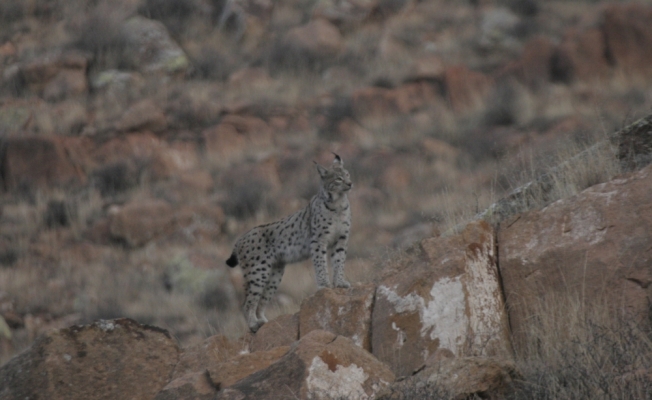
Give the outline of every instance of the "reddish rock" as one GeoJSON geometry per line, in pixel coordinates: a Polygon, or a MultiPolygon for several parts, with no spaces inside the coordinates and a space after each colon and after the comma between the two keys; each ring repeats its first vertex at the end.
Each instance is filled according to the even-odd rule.
{"type": "Polygon", "coordinates": [[[225,388],[231,386],[240,380],[259,371],[268,367],[287,353],[290,348],[289,346],[279,346],[271,349],[238,355],[228,360],[218,364],[212,364],[208,366],[208,371],[211,381],[216,387],[225,388]]]}
{"type": "Polygon", "coordinates": [[[301,305],[299,313],[299,329],[300,337],[304,337],[313,330],[323,330],[352,339],[354,343],[368,351],[371,351],[371,314],[375,289],[373,284],[361,286],[356,286],[346,289],[324,289],[319,291],[314,295],[305,299],[301,305]]]}
{"type": "Polygon", "coordinates": [[[254,156],[266,153],[272,150],[274,145],[272,131],[269,127],[266,122],[259,118],[249,116],[231,115],[226,115],[219,124],[202,132],[205,142],[206,154],[210,161],[218,165],[224,166],[239,161],[248,156],[254,156]]]}
{"type": "Polygon", "coordinates": [[[383,390],[375,399],[380,400],[404,400],[412,399],[406,393],[421,393],[420,399],[436,395],[450,399],[484,398],[495,399],[503,399],[511,392],[514,382],[519,376],[513,362],[489,357],[463,357],[461,358],[445,358],[438,361],[431,366],[428,366],[417,374],[394,384],[383,390]]]}
{"type": "Polygon", "coordinates": [[[230,387],[220,392],[216,398],[220,400],[229,399],[276,399],[286,397],[302,399],[359,398],[373,398],[375,394],[394,380],[394,376],[387,366],[376,359],[369,353],[353,343],[350,339],[324,331],[316,330],[303,337],[279,360],[268,367],[241,380],[230,387]]]}
{"type": "Polygon", "coordinates": [[[629,3],[625,4],[613,4],[605,7],[603,29],[609,54],[616,66],[628,74],[638,74],[649,75],[652,71],[652,54],[649,50],[652,45],[652,10],[651,6],[638,3],[629,3]]]}
{"type": "Polygon", "coordinates": [[[290,48],[296,51],[320,58],[332,57],[338,54],[343,46],[343,39],[338,29],[328,21],[321,19],[317,19],[311,21],[305,25],[291,29],[284,38],[284,43],[290,48]]]}
{"type": "Polygon", "coordinates": [[[416,111],[439,100],[440,98],[438,91],[435,85],[425,81],[409,83],[400,86],[395,89],[396,95],[396,105],[399,113],[406,114],[416,111]]]}
{"type": "Polygon", "coordinates": [[[495,239],[493,230],[485,221],[470,223],[461,234],[450,237],[437,237],[424,240],[412,252],[408,259],[386,273],[377,288],[372,318],[372,347],[374,355],[380,360],[388,364],[397,375],[409,375],[418,368],[435,352],[444,349],[456,356],[510,356],[511,350],[507,321],[495,260],[495,239]]]}
{"type": "Polygon", "coordinates": [[[299,313],[282,315],[270,321],[262,326],[252,337],[249,346],[252,352],[267,350],[281,346],[287,346],[291,345],[299,339],[299,313]]]}
{"type": "Polygon", "coordinates": [[[80,166],[72,161],[67,149],[74,144],[75,139],[52,137],[13,137],[5,140],[0,150],[1,154],[0,175],[5,190],[14,190],[20,187],[27,187],[42,188],[61,185],[78,184],[85,182],[86,177],[80,166]]]}
{"type": "Polygon", "coordinates": [[[231,340],[222,335],[214,335],[203,341],[203,342],[185,349],[181,355],[172,375],[172,378],[175,379],[198,372],[201,373],[206,372],[209,366],[219,364],[248,351],[248,346],[246,342],[242,340],[231,340]]]}
{"type": "Polygon", "coordinates": [[[500,254],[500,266],[513,335],[519,345],[527,339],[529,321],[541,306],[560,297],[567,299],[580,299],[584,305],[610,308],[618,315],[638,321],[649,321],[649,305],[652,300],[651,286],[652,280],[652,256],[650,252],[652,217],[652,166],[638,172],[587,189],[576,196],[558,201],[541,210],[519,215],[505,222],[499,232],[500,254]]]}
{"type": "Polygon", "coordinates": [[[170,234],[174,229],[174,217],[172,207],[166,202],[162,200],[145,200],[130,203],[116,210],[110,217],[109,228],[111,235],[114,239],[124,241],[124,243],[130,247],[141,247],[154,238],[170,234]]]}
{"type": "Polygon", "coordinates": [[[444,83],[447,99],[453,111],[458,112],[472,111],[483,104],[493,85],[493,80],[489,77],[479,72],[473,71],[462,65],[447,67],[444,76],[444,83]]]}
{"type": "Polygon", "coordinates": [[[129,107],[126,111],[115,124],[115,130],[128,132],[142,130],[148,130],[154,132],[158,132],[164,130],[167,126],[167,120],[161,109],[151,100],[146,99],[138,102],[129,107]]]}
{"type": "Polygon", "coordinates": [[[217,391],[217,387],[213,385],[207,373],[205,372],[196,372],[173,380],[162,389],[153,400],[213,400],[217,391]]]}
{"type": "Polygon", "coordinates": [[[50,332],[38,339],[25,351],[0,368],[0,398],[5,399],[105,399],[128,398],[153,398],[168,382],[179,355],[179,348],[167,331],[159,328],[141,325],[130,319],[102,320],[86,326],[77,326],[50,332]]]}
{"type": "Polygon", "coordinates": [[[509,75],[513,74],[524,84],[532,89],[536,89],[550,82],[553,62],[553,57],[555,54],[555,47],[551,40],[544,36],[536,36],[525,43],[521,56],[518,60],[507,65],[503,73],[509,75]]]}
{"type": "Polygon", "coordinates": [[[555,73],[560,77],[564,79],[577,79],[587,81],[603,79],[609,75],[611,68],[606,57],[606,46],[603,32],[595,28],[581,31],[577,29],[569,29],[566,33],[564,38],[557,51],[555,62],[553,66],[555,73]]]}
{"type": "Polygon", "coordinates": [[[42,56],[25,64],[21,65],[20,70],[21,75],[28,88],[34,93],[41,94],[48,100],[54,101],[81,94],[86,93],[88,89],[88,82],[86,76],[87,61],[86,57],[75,53],[64,53],[60,54],[55,53],[42,56]]]}

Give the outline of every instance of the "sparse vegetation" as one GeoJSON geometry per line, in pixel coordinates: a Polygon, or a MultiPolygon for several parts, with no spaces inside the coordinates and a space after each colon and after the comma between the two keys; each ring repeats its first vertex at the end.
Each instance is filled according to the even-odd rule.
{"type": "MultiPolygon", "coordinates": [[[[568,29],[577,29],[595,14],[593,2],[500,1],[521,23],[502,32],[496,42],[513,44],[507,51],[480,45],[480,26],[485,7],[476,2],[384,0],[364,18],[349,21],[350,12],[332,24],[341,35],[342,47],[334,56],[304,50],[284,40],[288,31],[313,19],[318,1],[274,2],[268,16],[256,9],[224,15],[225,0],[43,1],[0,0],[0,277],[0,298],[9,298],[14,306],[13,341],[0,342],[0,364],[30,344],[43,330],[104,318],[129,317],[168,329],[185,347],[218,332],[236,338],[246,330],[239,308],[242,297],[239,270],[226,270],[224,262],[236,237],[256,224],[268,222],[303,207],[318,187],[312,161],[323,162],[334,150],[346,157],[355,185],[351,195],[353,225],[347,274],[354,283],[372,282],[383,270],[412,257],[397,236],[417,240],[438,231],[445,234],[478,215],[494,222],[508,214],[535,209],[617,176],[622,169],[606,136],[652,108],[652,85],[647,77],[615,70],[617,63],[609,58],[610,75],[588,82],[577,79],[555,58],[535,62],[549,66],[552,81],[530,86],[507,68],[520,61],[520,50],[533,35],[547,36],[557,46],[568,29]],[[162,22],[191,65],[171,73],[138,68],[128,59],[124,23],[136,15],[162,22]],[[111,233],[113,219],[123,206],[155,198],[170,206],[169,224],[141,246],[128,249],[111,233]],[[69,139],[41,181],[10,186],[7,178],[14,170],[29,176],[30,155],[17,161],[5,158],[5,140],[32,135],[69,139]],[[151,100],[162,114],[160,131],[120,131],[115,124],[140,100],[151,100]],[[455,92],[449,68],[462,65],[486,78],[491,86],[486,97],[457,88],[459,98],[479,99],[473,107],[453,106],[455,92]],[[207,133],[227,116],[257,119],[253,132],[238,126],[209,146],[207,133]],[[59,167],[84,177],[77,189],[55,182],[59,167]],[[506,212],[489,206],[515,189],[526,191],[506,212]],[[44,92],[49,85],[61,84],[63,95],[45,99],[44,92]],[[254,142],[258,129],[273,132],[263,146],[254,142]],[[83,60],[52,61],[50,57],[69,52],[83,60]],[[259,176],[249,169],[267,162],[275,166],[259,176]],[[79,93],[66,93],[66,89],[78,83],[79,93]],[[365,98],[363,90],[380,89],[365,98]],[[134,153],[119,159],[125,148],[134,153]]],[[[513,399],[596,398],[652,398],[649,375],[651,355],[650,331],[566,299],[543,307],[533,319],[529,341],[518,355],[522,376],[513,399]]],[[[302,299],[315,291],[310,263],[289,267],[269,317],[296,311],[302,299]]],[[[405,398],[447,398],[435,386],[409,388],[405,398]]]]}

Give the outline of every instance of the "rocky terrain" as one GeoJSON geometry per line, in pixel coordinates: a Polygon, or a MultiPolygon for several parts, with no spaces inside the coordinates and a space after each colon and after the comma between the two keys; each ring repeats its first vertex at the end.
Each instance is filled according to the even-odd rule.
{"type": "Polygon", "coordinates": [[[650,198],[650,117],[621,131],[649,111],[652,100],[652,6],[646,3],[502,1],[392,1],[139,0],[105,1],[7,0],[0,4],[0,359],[0,398],[121,398],[279,398],[360,398],[479,397],[562,398],[596,397],[641,398],[650,397],[650,198]],[[250,336],[240,312],[242,275],[224,266],[235,238],[250,228],[305,206],[318,184],[312,161],[329,163],[333,150],[342,156],[356,183],[350,197],[354,221],[346,272],[355,288],[316,292],[309,262],[289,267],[268,315],[278,317],[250,336]],[[465,223],[484,210],[481,221],[465,223]],[[543,386],[559,392],[535,392],[543,386]],[[563,385],[569,380],[585,386],[563,385]]]}

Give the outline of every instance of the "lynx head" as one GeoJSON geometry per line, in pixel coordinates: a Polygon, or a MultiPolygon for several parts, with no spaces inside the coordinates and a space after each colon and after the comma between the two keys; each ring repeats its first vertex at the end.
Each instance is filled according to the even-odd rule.
{"type": "Polygon", "coordinates": [[[344,193],[350,190],[352,186],[349,172],[343,167],[343,162],[340,156],[333,153],[335,158],[330,168],[326,168],[318,164],[316,166],[322,181],[322,185],[326,191],[334,193],[344,193]]]}

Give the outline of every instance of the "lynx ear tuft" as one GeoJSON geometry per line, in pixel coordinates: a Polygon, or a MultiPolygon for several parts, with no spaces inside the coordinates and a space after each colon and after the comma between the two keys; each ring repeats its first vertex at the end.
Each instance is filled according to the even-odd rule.
{"type": "Polygon", "coordinates": [[[343,162],[340,156],[337,154],[333,152],[332,153],[335,157],[334,162],[333,160],[334,165],[335,163],[338,164],[343,165],[343,162]]]}

